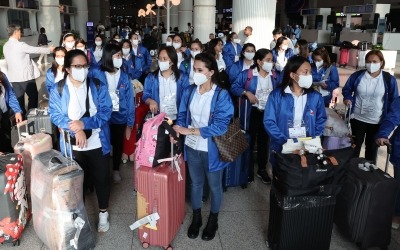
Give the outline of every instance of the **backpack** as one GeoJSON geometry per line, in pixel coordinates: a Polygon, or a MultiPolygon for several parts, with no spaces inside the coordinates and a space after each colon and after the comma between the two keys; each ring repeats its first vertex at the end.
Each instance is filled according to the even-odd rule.
{"type": "Polygon", "coordinates": [[[143,126],[142,133],[141,137],[137,143],[135,151],[135,161],[138,167],[141,166],[150,167],[155,167],[161,164],[158,160],[170,157],[171,149],[169,134],[176,138],[176,132],[172,129],[171,125],[167,122],[166,115],[164,111],[156,116],[146,121],[143,126]]]}

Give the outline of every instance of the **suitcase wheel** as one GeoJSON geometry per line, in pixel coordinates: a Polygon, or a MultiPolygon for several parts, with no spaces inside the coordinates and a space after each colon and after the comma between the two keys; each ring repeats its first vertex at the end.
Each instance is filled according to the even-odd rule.
{"type": "Polygon", "coordinates": [[[20,240],[19,239],[13,242],[13,246],[20,246],[20,240]]]}
{"type": "Polygon", "coordinates": [[[149,248],[150,244],[146,242],[143,242],[142,245],[142,247],[146,249],[149,248]]]}
{"type": "Polygon", "coordinates": [[[122,159],[122,163],[125,164],[126,164],[128,160],[126,159],[122,159]]]}
{"type": "Polygon", "coordinates": [[[245,184],[241,185],[241,187],[242,189],[246,189],[247,188],[247,184],[245,184]]]}
{"type": "Polygon", "coordinates": [[[169,246],[164,249],[168,250],[173,250],[173,248],[170,244],[169,246]]]}

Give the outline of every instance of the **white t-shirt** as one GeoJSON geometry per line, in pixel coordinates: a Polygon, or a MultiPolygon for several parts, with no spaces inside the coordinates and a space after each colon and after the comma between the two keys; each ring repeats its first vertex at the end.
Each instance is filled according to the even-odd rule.
{"type": "Polygon", "coordinates": [[[289,93],[292,94],[294,101],[294,110],[293,125],[291,126],[298,127],[303,126],[303,115],[305,107],[307,100],[307,94],[299,95],[301,96],[296,96],[291,90],[289,86],[288,85],[285,89],[285,93],[289,93]]]}
{"type": "Polygon", "coordinates": [[[171,74],[169,78],[167,79],[162,76],[160,71],[158,78],[159,80],[159,96],[160,102],[159,106],[160,112],[165,112],[170,119],[175,120],[176,121],[178,108],[176,104],[177,90],[177,85],[176,80],[174,74],[171,74]]]}
{"type": "Polygon", "coordinates": [[[57,76],[55,78],[54,83],[57,83],[64,78],[64,72],[62,72],[62,70],[57,69],[57,76]]]}
{"type": "Polygon", "coordinates": [[[256,91],[255,95],[259,102],[255,104],[252,105],[256,107],[257,107],[261,110],[264,110],[268,99],[269,95],[273,88],[273,86],[271,78],[271,74],[269,74],[264,77],[260,76],[256,67],[253,70],[253,76],[257,76],[257,84],[256,91]]]}
{"type": "Polygon", "coordinates": [[[224,70],[226,69],[226,65],[224,60],[223,57],[222,53],[220,53],[218,59],[216,60],[217,62],[219,72],[220,71],[224,70]]]}
{"type": "Polygon", "coordinates": [[[357,88],[357,92],[353,115],[353,119],[354,118],[360,121],[372,124],[378,124],[381,120],[383,112],[385,90],[384,81],[382,74],[382,71],[377,77],[373,78],[367,71],[362,78],[357,88]]]}
{"type": "Polygon", "coordinates": [[[96,62],[99,62],[101,60],[103,52],[103,48],[101,46],[100,48],[96,46],[94,53],[93,52],[96,62]]]}
{"type": "MultiPolygon", "coordinates": [[[[86,111],[86,104],[87,88],[86,81],[77,88],[73,86],[73,84],[67,76],[66,82],[70,95],[68,110],[68,116],[71,121],[78,120],[83,116],[86,111]]],[[[97,129],[92,129],[92,134],[87,141],[87,146],[82,149],[76,146],[73,146],[73,150],[80,151],[86,151],[96,149],[102,147],[99,135],[99,132],[102,130],[99,128],[97,129]]],[[[97,109],[93,101],[93,98],[89,87],[88,98],[89,96],[89,110],[90,116],[96,115],[97,109]]]]}
{"type": "MultiPolygon", "coordinates": [[[[201,87],[197,86],[197,87],[192,100],[190,104],[190,111],[191,115],[192,123],[190,127],[199,128],[206,127],[208,126],[209,118],[211,110],[211,104],[216,87],[214,84],[210,91],[206,92],[207,93],[200,94],[199,89],[201,87]]],[[[208,152],[208,139],[204,138],[200,135],[187,135],[185,141],[187,146],[188,144],[187,140],[192,139],[192,143],[194,141],[197,143],[193,143],[193,149],[201,151],[208,152]]]]}

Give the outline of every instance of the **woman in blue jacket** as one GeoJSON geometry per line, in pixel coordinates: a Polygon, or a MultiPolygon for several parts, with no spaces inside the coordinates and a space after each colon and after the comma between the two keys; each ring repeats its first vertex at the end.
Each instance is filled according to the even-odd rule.
{"type": "Polygon", "coordinates": [[[131,80],[138,79],[139,79],[142,74],[142,64],[143,58],[137,57],[135,55],[132,50],[132,46],[130,41],[126,39],[123,39],[121,43],[122,47],[122,51],[123,65],[122,70],[128,74],[131,80]]]}
{"type": "MultiPolygon", "coordinates": [[[[286,65],[282,82],[279,87],[272,91],[269,96],[264,114],[264,126],[271,139],[270,151],[282,152],[282,145],[287,142],[288,139],[302,137],[314,137],[322,135],[325,127],[326,117],[324,102],[322,96],[311,87],[312,83],[311,66],[307,59],[301,56],[297,56],[289,59],[286,65]]],[[[270,161],[274,168],[277,162],[272,154],[270,161]]]]}
{"type": "Polygon", "coordinates": [[[189,79],[189,83],[192,84],[194,83],[193,77],[194,73],[193,69],[194,59],[196,55],[203,52],[204,51],[204,47],[202,43],[198,40],[194,40],[196,41],[191,42],[190,47],[190,58],[185,59],[180,65],[179,70],[183,73],[187,75],[189,79]]]}
{"type": "Polygon", "coordinates": [[[273,61],[275,64],[275,70],[278,79],[282,79],[281,72],[285,67],[287,63],[288,59],[289,59],[294,56],[294,53],[292,49],[288,47],[288,40],[285,36],[281,36],[277,41],[274,49],[272,49],[273,57],[273,61]]]}
{"type": "Polygon", "coordinates": [[[97,66],[101,66],[101,61],[103,50],[103,41],[101,36],[100,35],[96,35],[95,38],[95,43],[93,47],[87,49],[89,50],[93,53],[94,59],[96,63],[97,66]]]}
{"type": "Polygon", "coordinates": [[[135,110],[133,88],[128,74],[122,70],[123,60],[120,46],[113,44],[107,44],[104,48],[101,68],[97,67],[89,71],[89,77],[96,79],[107,86],[110,97],[113,104],[113,110],[110,121],[110,127],[111,143],[113,146],[113,177],[114,183],[120,183],[121,179],[119,168],[121,162],[124,132],[126,127],[132,129],[134,124],[135,110]]]}
{"type": "Polygon", "coordinates": [[[135,56],[141,59],[142,65],[142,70],[143,74],[146,74],[150,72],[150,68],[152,63],[152,59],[148,49],[139,44],[141,40],[139,39],[139,35],[135,33],[132,33],[130,38],[131,40],[132,46],[132,50],[135,56]]]}
{"type": "Polygon", "coordinates": [[[15,94],[12,87],[4,73],[0,71],[0,152],[14,152],[13,148],[11,144],[11,129],[12,125],[10,121],[10,111],[14,111],[16,122],[18,123],[22,121],[22,111],[18,102],[15,94]]]}
{"type": "Polygon", "coordinates": [[[240,39],[238,39],[238,37],[237,33],[233,32],[227,36],[227,40],[225,45],[223,47],[223,55],[226,65],[226,67],[228,72],[231,67],[235,62],[239,61],[240,55],[241,55],[242,47],[240,44],[240,39]]]}
{"type": "Polygon", "coordinates": [[[379,128],[380,124],[388,112],[393,101],[398,95],[397,80],[387,72],[383,71],[385,64],[385,60],[381,51],[377,50],[372,50],[367,53],[365,58],[367,70],[357,71],[350,76],[342,90],[344,104],[351,107],[351,127],[355,145],[354,157],[359,157],[362,145],[365,138],[365,158],[376,163],[377,153],[378,147],[375,142],[375,135],[379,128]]]}
{"type": "MultiPolygon", "coordinates": [[[[96,83],[93,79],[87,78],[88,70],[88,61],[84,52],[80,50],[72,50],[66,53],[64,65],[66,73],[65,81],[60,82],[63,93],[59,93],[58,88],[52,88],[49,101],[49,111],[52,122],[58,127],[66,131],[70,131],[73,141],[73,154],[77,162],[85,172],[90,174],[95,186],[99,207],[99,217],[98,232],[105,232],[109,229],[108,212],[108,204],[110,192],[109,171],[110,135],[108,122],[110,118],[112,110],[112,105],[106,84],[102,82],[96,83]]],[[[64,135],[61,140],[65,140],[64,135]]]]}
{"type": "Polygon", "coordinates": [[[255,45],[251,43],[246,43],[245,45],[244,43],[242,50],[240,54],[240,57],[238,61],[232,64],[228,72],[230,82],[231,82],[232,85],[233,83],[241,72],[245,70],[250,68],[250,66],[252,66],[254,62],[254,58],[256,50],[255,45]]]}
{"type": "Polygon", "coordinates": [[[86,55],[88,59],[89,65],[92,66],[97,66],[97,63],[94,55],[92,51],[86,48],[86,41],[81,38],[79,39],[77,39],[75,43],[75,49],[78,49],[83,51],[86,55]]]}
{"type": "Polygon", "coordinates": [[[339,76],[338,71],[335,65],[331,63],[329,55],[327,50],[323,47],[315,50],[312,54],[313,61],[312,66],[313,85],[318,87],[322,96],[324,97],[324,102],[326,107],[329,107],[329,103],[331,102],[332,98],[332,94],[335,89],[339,87],[339,76]]]}
{"type": "Polygon", "coordinates": [[[177,55],[175,49],[171,46],[167,46],[162,48],[161,48],[158,54],[158,69],[153,73],[149,74],[146,78],[144,86],[143,99],[146,104],[149,105],[150,110],[153,114],[157,114],[160,112],[165,112],[170,119],[176,120],[181,99],[182,93],[185,87],[189,85],[188,77],[184,74],[181,74],[177,67],[177,55]]]}
{"type": "Polygon", "coordinates": [[[63,47],[56,47],[53,52],[53,56],[54,60],[52,64],[51,68],[48,69],[46,75],[46,88],[48,92],[48,96],[50,96],[51,91],[55,84],[64,78],[64,74],[65,70],[63,66],[64,64],[64,58],[67,52],[65,48],[63,47]]]}
{"type": "MultiPolygon", "coordinates": [[[[257,143],[257,158],[258,168],[257,175],[265,184],[269,184],[271,181],[267,173],[266,167],[269,160],[269,147],[269,137],[264,128],[263,121],[265,106],[271,91],[277,87],[276,79],[274,77],[272,70],[273,69],[272,52],[267,49],[260,49],[255,53],[254,60],[254,65],[240,73],[234,82],[231,87],[231,92],[238,97],[242,97],[242,101],[240,103],[240,116],[243,129],[249,132],[251,138],[250,147],[250,152],[253,152],[255,144],[257,143]],[[247,113],[245,110],[247,106],[247,113]]],[[[249,173],[249,182],[254,182],[254,170],[255,160],[253,154],[250,154],[249,173]]]]}
{"type": "Polygon", "coordinates": [[[222,181],[223,169],[230,163],[220,161],[218,149],[213,139],[214,136],[222,135],[227,132],[228,126],[234,112],[233,107],[229,93],[219,85],[217,64],[214,57],[206,53],[201,53],[195,56],[194,69],[194,84],[185,89],[180,106],[177,123],[174,127],[175,131],[179,134],[185,135],[185,158],[188,163],[190,176],[192,180],[191,193],[191,198],[193,213],[193,219],[188,231],[188,237],[194,239],[199,235],[199,230],[202,225],[202,220],[201,211],[203,186],[207,178],[211,192],[211,209],[207,224],[203,231],[202,239],[207,241],[214,239],[218,226],[218,215],[222,200],[222,181]]]}
{"type": "MultiPolygon", "coordinates": [[[[394,173],[394,178],[400,183],[400,123],[400,97],[396,97],[393,102],[390,108],[390,112],[385,116],[375,137],[378,146],[390,145],[391,143],[392,151],[390,157],[390,161],[393,165],[394,173]],[[394,129],[394,132],[390,139],[388,139],[394,129]]],[[[400,192],[397,192],[397,196],[395,204],[394,212],[394,216],[392,220],[392,227],[398,230],[400,222],[400,192]]]]}

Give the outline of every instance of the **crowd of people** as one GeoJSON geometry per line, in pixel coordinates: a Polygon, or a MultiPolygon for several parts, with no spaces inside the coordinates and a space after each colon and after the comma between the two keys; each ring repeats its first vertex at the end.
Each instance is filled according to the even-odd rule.
{"type": "MultiPolygon", "coordinates": [[[[18,123],[25,118],[25,92],[29,97],[28,109],[38,107],[37,89],[29,53],[52,54],[54,59],[46,75],[46,87],[49,94],[49,114],[54,125],[70,132],[74,144],[73,153],[76,160],[93,182],[98,199],[99,213],[98,232],[106,232],[109,228],[108,212],[110,191],[109,170],[109,157],[112,149],[113,181],[119,183],[123,177],[119,172],[121,161],[123,136],[126,129],[132,129],[135,118],[134,92],[131,81],[138,80],[144,84],[143,100],[154,115],[164,111],[174,122],[174,130],[185,137],[184,155],[189,167],[191,182],[191,203],[193,211],[193,219],[187,233],[189,238],[197,238],[202,224],[201,211],[204,185],[208,185],[211,195],[211,209],[207,224],[202,233],[202,240],[213,240],[218,228],[218,215],[223,198],[222,179],[224,168],[229,164],[220,160],[218,150],[213,138],[226,133],[231,118],[239,115],[242,128],[251,135],[251,151],[257,144],[257,155],[250,154],[248,182],[253,182],[256,175],[266,184],[272,183],[266,169],[269,161],[274,168],[276,164],[272,151],[280,152],[289,138],[322,136],[327,118],[325,109],[332,100],[332,92],[339,87],[338,71],[324,46],[311,51],[308,41],[301,39],[301,27],[283,32],[279,27],[273,30],[270,48],[258,48],[251,42],[253,29],[249,26],[244,28],[246,40],[241,42],[235,32],[215,38],[214,34],[210,34],[210,41],[201,41],[194,39],[189,43],[179,34],[170,35],[158,51],[156,71],[151,71],[152,59],[147,48],[143,46],[141,32],[136,30],[126,34],[117,33],[107,42],[101,32],[96,36],[94,47],[88,47],[85,41],[76,37],[71,33],[64,34],[58,47],[49,46],[33,47],[19,41],[21,37],[21,27],[13,24],[8,28],[9,40],[4,46],[4,52],[8,65],[8,79],[4,74],[0,74],[1,144],[0,151],[11,151],[9,111],[15,112],[18,123]]],[[[387,137],[400,123],[399,114],[400,104],[396,79],[384,71],[385,59],[380,51],[372,50],[366,54],[366,70],[357,71],[350,76],[343,89],[344,103],[351,108],[351,124],[356,147],[354,157],[359,157],[361,146],[365,140],[367,159],[376,162],[378,146],[387,143],[394,143],[394,152],[400,150],[400,138],[396,132],[390,142],[387,137]]],[[[398,155],[394,154],[395,178],[400,179],[398,155]]],[[[396,205],[395,221],[400,224],[400,196],[396,205]]]]}

